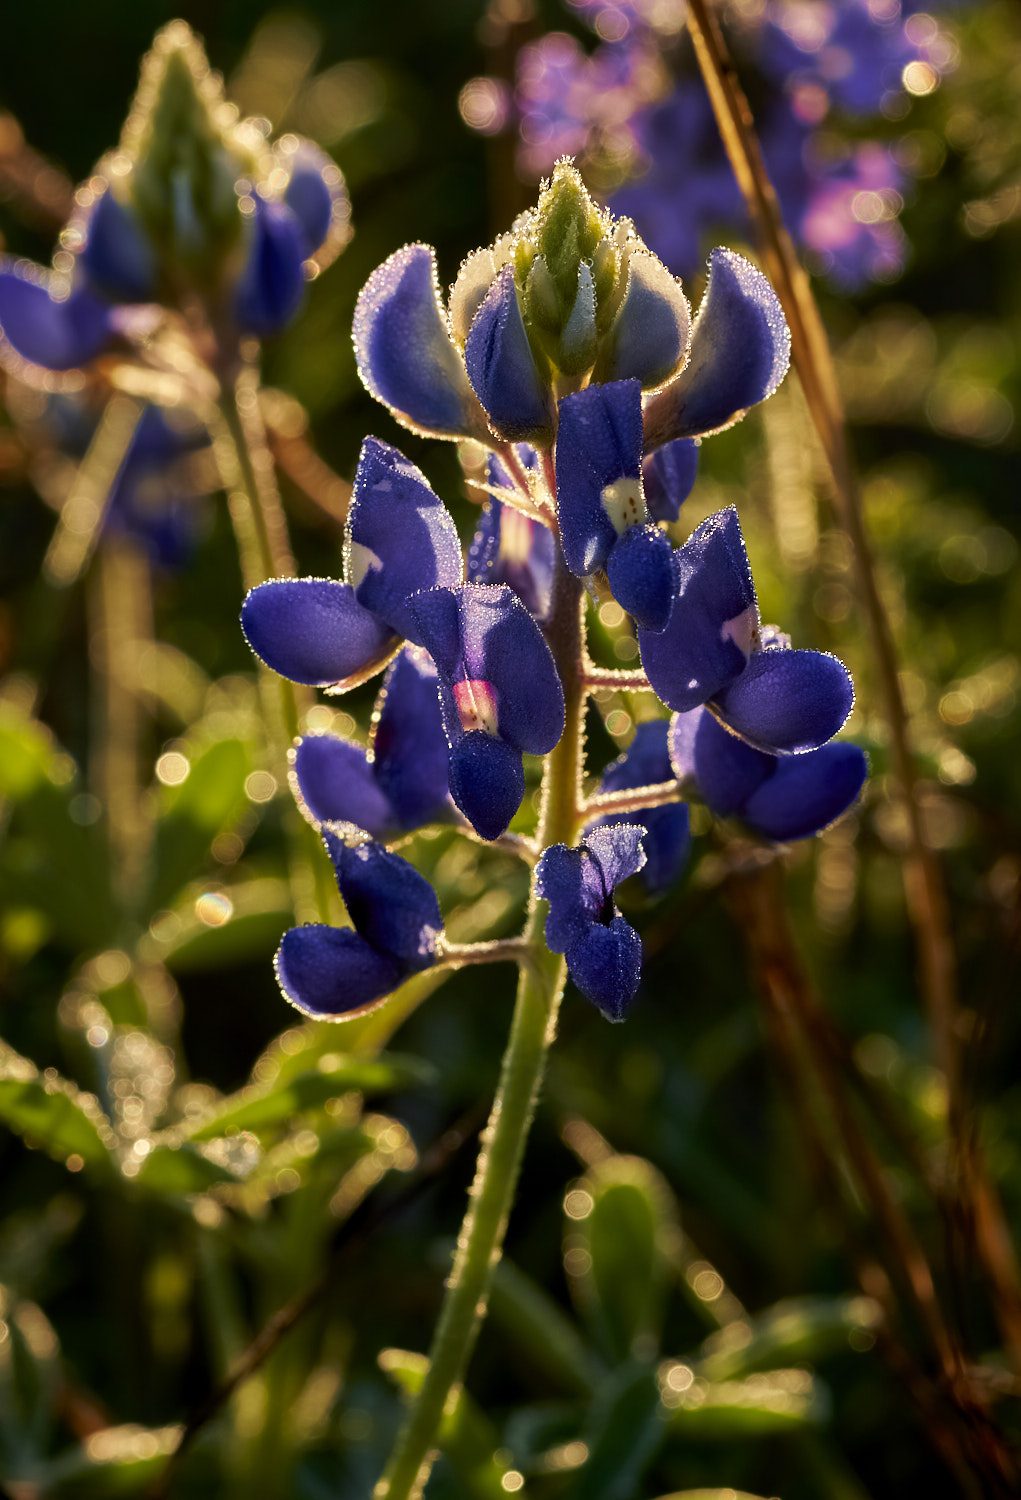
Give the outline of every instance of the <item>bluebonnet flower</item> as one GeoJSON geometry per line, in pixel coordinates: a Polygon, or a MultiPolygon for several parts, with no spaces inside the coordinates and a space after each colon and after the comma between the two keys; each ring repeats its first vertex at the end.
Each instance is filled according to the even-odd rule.
{"type": "Polygon", "coordinates": [[[456,588],[437,587],[415,594],[408,603],[422,641],[437,666],[443,720],[449,746],[449,787],[455,803],[482,838],[493,839],[505,832],[524,795],[523,753],[542,755],[554,750],[563,732],[565,711],[563,692],[553,659],[539,628],[517,595],[506,585],[467,584],[456,588]]]}
{"type": "Polygon", "coordinates": [[[349,208],[340,171],[316,146],[288,135],[269,148],[259,124],[236,120],[192,33],[179,21],[161,31],[143,67],[141,84],[118,151],[101,163],[80,195],[82,203],[61,235],[60,269],[48,272],[25,261],[6,259],[0,269],[0,326],[3,350],[20,374],[29,366],[60,373],[87,366],[103,355],[127,352],[134,340],[150,337],[170,311],[195,333],[195,347],[204,352],[210,326],[220,338],[264,337],[286,327],[302,303],[306,279],[340,247],[348,235],[349,208]]]}
{"type": "MultiPolygon", "coordinates": [[[[678,802],[629,813],[603,816],[589,828],[622,824],[638,826],[644,830],[642,846],[646,859],[640,873],[642,883],[650,894],[658,895],[675,883],[687,860],[690,844],[690,819],[688,805],[678,802]]],[[[669,740],[669,726],[665,718],[640,722],[626,751],[604,771],[598,786],[599,793],[630,790],[670,782],[677,774],[672,764],[669,740]]]]}
{"type": "MultiPolygon", "coordinates": [[[[485,507],[468,552],[466,574],[468,582],[507,583],[537,620],[543,623],[548,617],[551,605],[551,591],[556,562],[556,543],[548,526],[496,497],[499,488],[514,493],[516,486],[496,454],[488,454],[487,475],[491,497],[485,507]]],[[[534,468],[536,455],[532,450],[520,444],[519,455],[526,473],[534,468]]]]}
{"type": "Polygon", "coordinates": [[[720,817],[739,817],[749,828],[770,841],[785,842],[811,837],[837,821],[857,800],[868,774],[868,761],[860,748],[850,743],[832,741],[804,754],[777,756],[755,749],[719,725],[704,708],[674,715],[669,728],[669,758],[675,775],[682,780],[691,779],[707,806],[720,817]]]}
{"type": "Polygon", "coordinates": [[[565,954],[568,970],[576,986],[611,1021],[623,1021],[638,989],[642,952],[641,939],[613,903],[615,886],[640,871],[646,859],[642,847],[644,830],[634,824],[622,823],[589,830],[576,848],[555,844],[542,854],[535,873],[536,893],[550,904],[544,935],[551,951],[565,954]]]}
{"type": "Polygon", "coordinates": [[[639,629],[638,637],[643,663],[653,688],[664,703],[681,713],[706,704],[725,725],[750,743],[774,753],[798,753],[820,747],[840,729],[853,707],[853,688],[847,668],[832,655],[810,650],[794,650],[775,630],[763,627],[737,513],[730,507],[708,518],[675,553],[678,590],[667,629],[658,633],[639,629]]]}
{"type": "Polygon", "coordinates": [[[341,824],[324,827],[323,840],[335,869],[338,887],[354,927],[337,928],[324,924],[308,924],[285,932],[275,958],[276,975],[284,996],[299,1010],[314,1018],[350,1019],[377,1006],[406,978],[435,964],[444,926],[436,896],[428,882],[404,859],[389,851],[358,828],[341,824]]]}
{"type": "Polygon", "coordinates": [[[900,89],[905,67],[922,56],[921,48],[913,41],[905,24],[911,8],[893,0],[877,5],[874,0],[840,0],[839,4],[807,4],[802,0],[771,0],[754,39],[758,63],[765,75],[795,96],[811,91],[821,100],[817,108],[833,106],[853,115],[875,114],[890,94],[900,89]]]}
{"type": "Polygon", "coordinates": [[[292,750],[291,786],[300,809],[314,824],[340,822],[358,825],[373,837],[386,840],[451,817],[447,764],[448,749],[439,706],[435,668],[425,651],[410,646],[401,651],[387,671],[373,717],[369,748],[330,732],[301,736],[292,750]]]}
{"type": "Polygon", "coordinates": [[[248,593],[242,609],[242,625],[250,646],[269,667],[293,681],[344,691],[374,675],[394,656],[403,638],[423,645],[408,598],[418,590],[461,583],[463,566],[459,538],[451,517],[420,471],[395,449],[370,437],[363,442],[345,527],[344,582],[324,578],[272,579],[248,593]]]}

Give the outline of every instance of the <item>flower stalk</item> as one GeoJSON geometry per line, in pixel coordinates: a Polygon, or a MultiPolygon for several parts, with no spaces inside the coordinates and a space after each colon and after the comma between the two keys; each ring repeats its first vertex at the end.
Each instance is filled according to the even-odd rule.
{"type": "MultiPolygon", "coordinates": [[[[490,1117],[484,1133],[468,1207],[429,1358],[429,1368],[384,1473],[374,1492],[375,1500],[413,1500],[422,1494],[432,1466],[434,1445],[450,1393],[462,1379],[486,1311],[493,1270],[501,1254],[521,1162],[556,1025],[566,974],[564,959],[549,952],[542,942],[543,913],[533,893],[521,944],[530,961],[521,965],[513,1020],[490,1117]]],[[[560,561],[554,583],[552,616],[547,634],[564,689],[566,721],[563,737],[545,762],[537,843],[543,848],[558,842],[573,843],[579,830],[584,707],[582,590],[560,561]]]]}

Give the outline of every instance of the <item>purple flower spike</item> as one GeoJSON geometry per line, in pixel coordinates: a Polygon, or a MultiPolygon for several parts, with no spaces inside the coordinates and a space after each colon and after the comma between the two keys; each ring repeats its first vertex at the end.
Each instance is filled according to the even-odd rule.
{"type": "Polygon", "coordinates": [[[317,146],[308,140],[286,137],[278,144],[277,155],[289,174],[282,201],[294,216],[302,235],[305,257],[314,257],[339,227],[342,232],[347,230],[350,208],[343,176],[329,157],[317,146]]]}
{"type": "Polygon", "coordinates": [[[285,204],[256,197],[254,213],[251,220],[248,256],[235,293],[235,314],[238,326],[243,332],[262,337],[277,333],[289,324],[301,307],[305,291],[304,262],[306,258],[305,240],[296,217],[285,204]]]}
{"type": "MultiPolygon", "coordinates": [[[[549,614],[557,545],[549,528],[495,497],[486,505],[468,552],[466,575],[469,582],[506,583],[512,588],[536,619],[545,621],[549,614]]],[[[487,466],[491,487],[513,489],[511,482],[498,458],[491,454],[487,466]]]]}
{"type": "Polygon", "coordinates": [[[452,519],[419,470],[392,447],[370,438],[362,445],[346,527],[344,555],[346,582],[317,579],[271,580],[251,590],[242,608],[242,626],[250,646],[272,669],[297,682],[345,691],[363,682],[386,666],[403,635],[417,641],[415,617],[408,607],[409,596],[419,590],[460,582],[462,571],[460,545],[452,519]]]}
{"type": "Polygon", "coordinates": [[[648,512],[653,521],[672,522],[678,519],[681,506],[693,489],[698,470],[699,444],[695,439],[680,438],[658,449],[643,462],[643,478],[648,512]]]}
{"type": "Polygon", "coordinates": [[[152,299],[156,290],[156,263],[151,245],[131,210],[120,202],[111,189],[107,188],[97,200],[88,215],[86,223],[86,242],[80,253],[80,262],[92,284],[113,300],[128,303],[146,302],[152,299]]]}
{"type": "Polygon", "coordinates": [[[586,833],[578,848],[557,844],[544,851],[536,868],[536,892],[549,903],[545,940],[552,952],[564,953],[571,978],[584,995],[612,1022],[623,1021],[639,987],[642,941],[615,906],[613,896],[616,885],[641,870],[646,860],[642,845],[644,829],[631,823],[597,827],[586,833]]]}
{"type": "Polygon", "coordinates": [[[642,430],[641,387],[637,379],[592,386],[561,400],[556,452],[557,504],[561,538],[567,565],[576,576],[585,577],[605,568],[614,597],[640,624],[651,630],[663,630],[669,617],[675,591],[672,549],[666,536],[648,523],[642,475],[642,430]]]}
{"type": "Polygon", "coordinates": [[[493,840],[505,831],[518,808],[524,791],[522,753],[545,755],[556,746],[564,730],[564,696],[551,654],[538,626],[516,594],[506,585],[467,584],[456,588],[434,588],[416,595],[409,603],[416,620],[418,638],[432,656],[438,672],[440,704],[450,752],[450,789],[455,802],[481,837],[493,840]]]}
{"type": "Polygon", "coordinates": [[[295,745],[291,777],[292,789],[302,811],[313,823],[351,822],[377,838],[391,838],[449,816],[448,750],[438,703],[435,668],[425,652],[409,647],[400,653],[386,674],[373,719],[373,733],[369,749],[330,733],[306,735],[295,745]]]}
{"type": "Polygon", "coordinates": [[[539,373],[522,317],[515,285],[513,267],[507,265],[501,270],[475,315],[465,344],[465,362],[470,382],[496,434],[513,442],[546,443],[553,431],[553,411],[548,386],[539,373]]]}
{"type": "Polygon", "coordinates": [[[750,262],[732,251],[717,248],[710,256],[709,282],[692,331],[690,359],[682,374],[650,404],[646,425],[657,444],[676,438],[703,436],[731,426],[752,406],[771,396],[785,376],[790,361],[790,336],[780,303],[768,281],[750,262]]]}
{"type": "Polygon", "coordinates": [[[707,519],[674,555],[679,587],[667,629],[658,633],[638,630],[643,665],[661,701],[683,713],[705,704],[734,733],[769,753],[800,754],[824,744],[843,726],[853,706],[853,684],[844,664],[826,653],[791,649],[763,630],[737,513],[731,507],[707,519]]]}
{"type": "Polygon", "coordinates": [[[337,824],[324,830],[324,842],[335,866],[338,885],[353,924],[353,929],[340,929],[317,923],[286,931],[275,958],[276,976],[286,999],[304,1013],[315,1018],[349,1019],[365,1013],[386,998],[406,977],[433,965],[444,925],[432,886],[408,863],[350,825],[337,824]]]}
{"type": "MultiPolygon", "coordinates": [[[[690,846],[690,811],[684,802],[638,812],[604,817],[591,827],[635,824],[645,829],[642,846],[647,858],[639,877],[648,892],[655,895],[667,890],[679,876],[687,860],[690,846]]],[[[605,770],[599,784],[599,792],[624,791],[671,781],[675,776],[669,749],[667,720],[660,719],[638,723],[633,740],[625,752],[605,770]]]]}
{"type": "Polygon", "coordinates": [[[869,772],[866,756],[856,745],[836,741],[799,756],[773,756],[754,749],[720,726],[706,710],[675,715],[670,724],[670,759],[677,777],[693,779],[708,807],[720,817],[739,816],[750,828],[772,842],[787,842],[814,836],[838,820],[856,802],[869,772]]]}
{"type": "Polygon", "coordinates": [[[15,356],[15,366],[20,361],[51,371],[66,372],[86,365],[112,343],[116,333],[111,309],[86,286],[79,286],[63,299],[51,295],[45,274],[27,267],[26,263],[7,260],[0,267],[0,328],[4,343],[15,356]]]}
{"type": "Polygon", "coordinates": [[[440,298],[434,250],[422,244],[412,244],[396,252],[374,271],[359,295],[354,314],[353,336],[358,373],[370,394],[387,406],[397,421],[419,434],[456,439],[484,434],[488,427],[467,379],[462,359],[451,339],[440,298]]]}

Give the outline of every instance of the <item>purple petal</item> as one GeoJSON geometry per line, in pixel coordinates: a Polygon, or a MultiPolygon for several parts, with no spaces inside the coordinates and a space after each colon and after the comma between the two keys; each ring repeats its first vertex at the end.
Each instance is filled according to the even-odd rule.
{"type": "Polygon", "coordinates": [[[608,925],[593,924],[566,952],[568,970],[575,985],[611,1022],[619,1022],[625,1019],[639,987],[642,956],[642,944],[639,935],[618,913],[608,925]]]}
{"type": "Polygon", "coordinates": [[[545,926],[546,943],[553,953],[564,953],[568,947],[582,939],[593,919],[585,876],[585,860],[582,849],[556,844],[544,850],[536,866],[535,885],[537,895],[550,904],[545,926]]]}
{"type": "Polygon", "coordinates": [[[451,340],[441,306],[434,250],[416,243],[393,253],[370,277],[359,296],[354,313],[353,334],[358,372],[369,393],[389,408],[398,422],[422,434],[451,438],[480,436],[486,425],[470,387],[460,355],[451,340]]]}
{"type": "Polygon", "coordinates": [[[373,743],[375,777],[396,815],[397,826],[405,830],[415,829],[449,813],[448,747],[441,716],[435,667],[425,651],[408,648],[401,652],[387,672],[376,710],[373,743]]]}
{"type": "Polygon", "coordinates": [[[646,250],[635,250],[631,256],[627,289],[613,329],[606,357],[601,358],[594,378],[601,382],[637,378],[645,390],[667,381],[684,364],[690,336],[690,307],[680,285],[658,258],[646,250]]]}
{"type": "Polygon", "coordinates": [[[344,223],[350,213],[343,177],[329,156],[309,140],[300,140],[296,148],[283,161],[290,173],[283,194],[283,201],[294,216],[301,232],[305,257],[312,257],[326,242],[335,223],[344,223]]]}
{"type": "Polygon", "coordinates": [[[641,870],[646,862],[642,842],[644,830],[639,824],[625,822],[597,827],[584,837],[583,845],[599,868],[604,892],[608,898],[617,885],[641,870]]]}
{"type": "Polygon", "coordinates": [[[361,448],[347,524],[345,547],[346,574],[360,604],[384,621],[396,633],[415,640],[415,622],[407,601],[413,593],[439,585],[455,587],[462,581],[463,564],[459,537],[452,518],[419,469],[394,448],[373,438],[367,438],[361,448]]]}
{"type": "Polygon", "coordinates": [[[813,836],[839,819],[857,800],[868,774],[868,759],[856,745],[833,742],[805,755],[778,757],[774,773],[748,799],[743,809],[744,821],[765,837],[776,842],[786,842],[813,836]]]}
{"type": "MultiPolygon", "coordinates": [[[[494,584],[506,582],[538,620],[545,621],[550,611],[553,579],[556,563],[556,542],[549,528],[494,498],[485,506],[468,553],[466,572],[468,581],[494,584]]],[[[491,476],[498,461],[494,460],[490,470],[491,476]]]]}
{"type": "Polygon", "coordinates": [[[405,860],[349,825],[337,825],[323,829],[324,844],[334,863],[339,888],[356,931],[376,950],[410,973],[429,967],[435,960],[436,948],[443,926],[437,898],[429,882],[405,860]]]}
{"type": "Polygon", "coordinates": [[[383,667],[392,654],[398,640],[381,621],[359,604],[350,586],[326,579],[303,578],[268,581],[251,590],[244,602],[241,615],[242,628],[252,650],[277,673],[293,681],[308,685],[352,687],[383,667]]]}
{"type": "Polygon", "coordinates": [[[712,811],[722,817],[738,815],[758,788],[774,774],[777,762],[775,757],[755,749],[720,726],[703,707],[690,712],[675,715],[670,724],[670,754],[675,773],[680,778],[694,777],[700,794],[712,811]]]}
{"type": "Polygon", "coordinates": [[[643,665],[659,698],[670,707],[684,712],[710,700],[744,671],[758,625],[758,609],[737,513],[730,507],[705,520],[675,554],[679,589],[666,629],[657,633],[639,629],[638,637],[643,665]]]}
{"type": "Polygon", "coordinates": [[[297,219],[285,205],[279,202],[270,202],[256,196],[255,211],[251,219],[247,258],[235,295],[235,315],[239,328],[244,332],[263,337],[279,332],[295,317],[304,299],[305,289],[304,263],[306,256],[304,239],[297,219]]]}
{"type": "Polygon", "coordinates": [[[404,976],[399,966],[391,959],[377,952],[353,930],[314,924],[288,930],[284,935],[275,958],[276,977],[285,998],[300,1011],[314,1018],[325,1017],[352,1018],[372,1009],[398,986],[404,976]]]}
{"type": "Polygon", "coordinates": [[[780,303],[767,279],[752,264],[732,251],[717,249],[711,253],[709,282],[692,331],[690,360],[681,375],[653,402],[647,415],[647,429],[661,442],[680,437],[693,437],[719,431],[743,416],[747,409],[771,395],[787,373],[790,356],[790,336],[780,303]]]}
{"type": "Polygon", "coordinates": [[[466,585],[459,591],[463,663],[466,677],[492,682],[496,694],[500,737],[520,751],[543,756],[554,749],[564,730],[564,702],[562,689],[551,652],[537,624],[514,592],[505,585],[466,585]]]}
{"type": "Polygon", "coordinates": [[[511,265],[502,268],[473,319],[465,347],[465,363],[471,384],[496,433],[510,441],[548,442],[553,430],[553,411],[549,391],[538,370],[521,315],[511,265]]]}
{"type": "Polygon", "coordinates": [[[318,822],[349,822],[378,838],[385,837],[395,824],[394,811],[384,791],[378,784],[373,766],[363,748],[337,735],[324,733],[303,736],[298,742],[293,753],[292,782],[297,800],[311,820],[318,822]]]}
{"type": "Polygon", "coordinates": [[[651,519],[664,522],[676,521],[682,504],[690,494],[697,476],[699,447],[697,440],[681,438],[656,450],[643,464],[643,476],[648,512],[651,519]]]}
{"type": "Polygon", "coordinates": [[[759,748],[774,752],[799,753],[817,748],[838,732],[850,714],[854,701],[853,684],[847,668],[836,657],[812,650],[777,650],[759,651],[752,656],[744,672],[715,696],[719,713],[727,725],[759,748]]]}
{"type": "Polygon", "coordinates": [[[107,188],[94,204],[86,220],[86,242],[79,254],[79,262],[86,272],[90,282],[113,300],[120,302],[145,302],[153,299],[156,289],[156,263],[152,245],[131,210],[120,202],[111,189],[107,188]]]}
{"type": "Polygon", "coordinates": [[[641,390],[637,379],[606,385],[593,385],[560,401],[556,450],[557,510],[566,564],[576,576],[585,577],[604,566],[611,550],[625,528],[645,521],[645,504],[641,481],[642,433],[641,390]]]}
{"type": "Polygon", "coordinates": [[[665,533],[653,525],[631,527],[618,539],[610,552],[607,564],[607,577],[614,599],[630,614],[637,625],[653,632],[664,630],[671,615],[676,589],[676,578],[673,547],[665,533]]]}
{"type": "Polygon", "coordinates": [[[51,297],[45,283],[28,275],[19,263],[8,261],[0,273],[0,327],[5,341],[19,358],[47,370],[62,372],[85,366],[108,346],[115,336],[111,308],[86,287],[78,288],[62,301],[51,297]]]}
{"type": "Polygon", "coordinates": [[[449,785],[454,801],[481,838],[493,840],[505,832],[521,804],[525,788],[521,753],[503,740],[477,730],[463,734],[451,748],[449,758],[449,785]]]}

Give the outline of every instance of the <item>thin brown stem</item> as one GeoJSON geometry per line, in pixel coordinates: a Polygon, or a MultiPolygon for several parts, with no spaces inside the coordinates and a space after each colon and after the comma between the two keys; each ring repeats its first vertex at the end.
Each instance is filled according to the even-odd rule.
{"type": "Polygon", "coordinates": [[[756,228],[763,260],[782,304],[790,327],[792,358],[831,473],[838,518],[852,542],[858,587],[866,617],[889,730],[892,765],[906,814],[908,847],[902,866],[907,906],[917,944],[921,987],[930,1022],[936,1060],[946,1080],[955,1183],[951,1195],[961,1194],[970,1206],[971,1231],[988,1276],[1000,1329],[1017,1363],[1021,1361],[1021,1284],[1014,1247],[998,1196],[984,1166],[963,1093],[959,1051],[957,979],[950,908],[940,867],[928,840],[899,669],[898,652],[881,592],[851,455],[834,363],[819,309],[784,222],[753,123],[750,107],[731,59],[721,27],[710,0],[688,0],[687,17],[695,52],[730,162],[756,228]]]}
{"type": "Polygon", "coordinates": [[[645,672],[602,668],[590,664],[585,667],[583,678],[586,690],[590,692],[605,690],[612,690],[629,692],[646,691],[653,691],[645,672]]]}
{"type": "Polygon", "coordinates": [[[684,784],[677,780],[642,787],[602,793],[587,799],[582,808],[582,815],[586,821],[592,818],[624,814],[673,804],[684,800],[684,784]]]}

